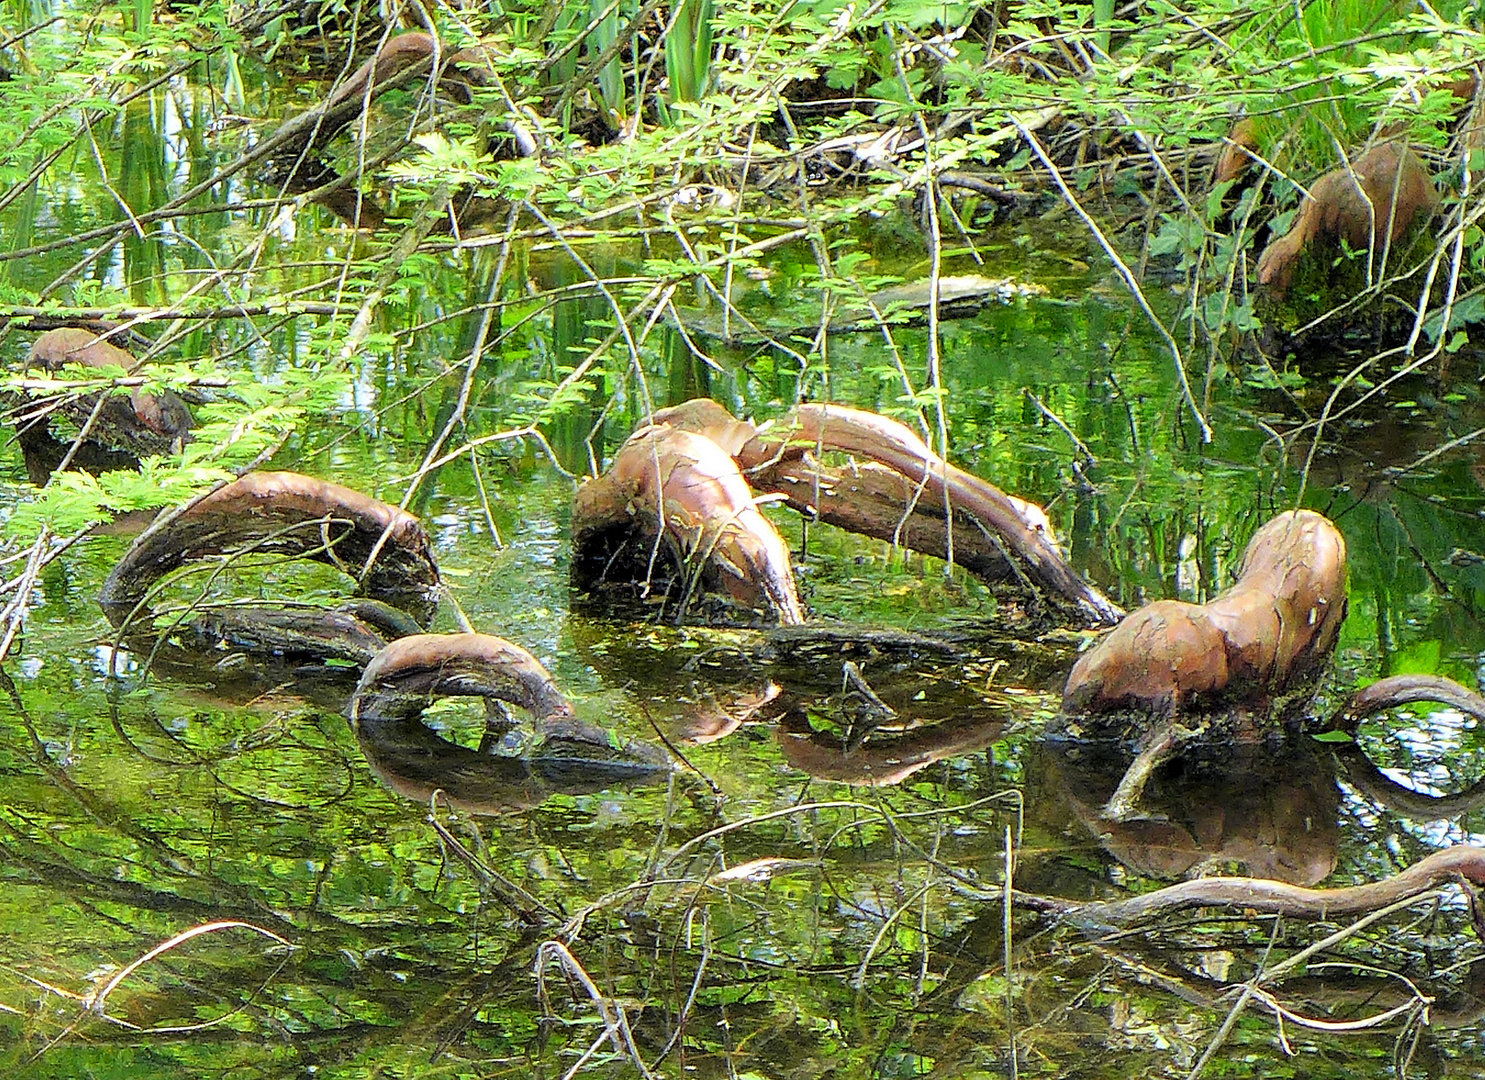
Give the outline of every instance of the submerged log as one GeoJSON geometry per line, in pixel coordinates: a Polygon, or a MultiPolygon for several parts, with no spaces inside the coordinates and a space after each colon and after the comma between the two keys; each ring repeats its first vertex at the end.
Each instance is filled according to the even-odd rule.
{"type": "Polygon", "coordinates": [[[328,608],[311,606],[291,607],[280,604],[271,609],[242,603],[204,610],[192,618],[187,627],[202,645],[216,652],[234,652],[254,657],[301,658],[346,661],[362,667],[392,640],[422,631],[405,613],[379,602],[364,599],[351,601],[328,608]]]}
{"type": "Polygon", "coordinates": [[[416,517],[348,488],[294,473],[265,472],[249,474],[209,495],[163,525],[142,533],[107,578],[99,601],[113,625],[121,626],[145,609],[153,584],[165,575],[195,560],[249,551],[307,558],[334,566],[357,580],[360,592],[408,611],[421,624],[431,617],[439,576],[426,532],[416,517]]]}
{"type": "Polygon", "coordinates": [[[723,588],[736,603],[789,626],[803,622],[786,544],[759,509],[733,458],[709,438],[662,423],[639,428],[622,446],[607,474],[585,483],[576,494],[573,511],[574,583],[588,589],[607,580],[625,579],[649,585],[657,563],[657,547],[663,543],[685,587],[679,609],[685,612],[702,582],[723,588]]]}
{"type": "Polygon", "coordinates": [[[1269,244],[1259,258],[1257,270],[1258,283],[1276,298],[1286,295],[1302,255],[1317,244],[1346,242],[1353,251],[1368,251],[1379,261],[1416,222],[1431,217],[1438,206],[1438,194],[1427,168],[1401,138],[1393,138],[1368,148],[1342,167],[1325,174],[1313,183],[1289,231],[1269,244]]]}

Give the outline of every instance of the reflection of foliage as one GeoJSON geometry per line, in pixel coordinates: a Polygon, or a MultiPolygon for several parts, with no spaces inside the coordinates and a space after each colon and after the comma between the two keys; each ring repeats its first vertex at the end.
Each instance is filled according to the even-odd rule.
{"type": "MultiPolygon", "coordinates": [[[[424,129],[416,84],[380,101],[369,139],[341,138],[326,155],[413,219],[377,235],[345,232],[247,167],[264,134],[236,122],[301,109],[258,65],[308,62],[313,25],[287,10],[238,38],[220,6],[82,11],[7,45],[0,151],[0,301],[50,316],[141,320],[168,359],[148,372],[178,388],[210,370],[231,379],[183,455],[130,474],[60,481],[11,515],[10,534],[70,533],[107,511],[172,502],[283,441],[277,462],[406,498],[437,532],[441,561],[466,614],[539,650],[590,711],[644,737],[643,713],[669,714],[682,680],[597,662],[638,644],[707,675],[737,643],[608,627],[586,653],[566,609],[564,470],[593,472],[650,407],[705,393],[764,420],[806,396],[883,409],[947,439],[948,457],[1048,506],[1079,567],[1130,604],[1160,595],[1202,600],[1229,582],[1241,546],[1269,513],[1300,501],[1337,516],[1350,544],[1355,585],[1342,676],[1369,677],[1408,663],[1452,670],[1481,650],[1482,570],[1464,555],[1484,553],[1473,477],[1450,455],[1400,479],[1383,473],[1477,427],[1477,404],[1415,387],[1401,435],[1375,402],[1326,428],[1343,453],[1383,431],[1366,478],[1329,473],[1326,455],[1297,483],[1324,377],[1266,368],[1259,398],[1214,362],[1197,394],[1217,433],[1205,446],[1182,416],[1171,356],[1109,298],[1081,235],[1051,219],[984,243],[985,199],[945,197],[945,173],[982,167],[1035,206],[1031,156],[1006,119],[1057,105],[1065,127],[1046,141],[1080,193],[1104,179],[1148,192],[1159,248],[1226,283],[1244,248],[1211,232],[1217,201],[1160,223],[1167,192],[1128,171],[1222,133],[1230,103],[1265,101],[1275,88],[1271,39],[1293,25],[1288,2],[1124,18],[1116,5],[794,4],[506,4],[488,26],[439,4],[440,32],[491,31],[500,79],[438,133],[424,129]],[[1053,294],[940,326],[934,343],[899,310],[863,321],[872,334],[824,332],[887,280],[970,269],[958,245],[1053,294]],[[959,126],[882,163],[817,150],[827,140],[951,119],[959,126]],[[447,238],[453,183],[501,200],[447,238]],[[522,125],[541,152],[511,160],[522,125]],[[1229,55],[1215,63],[1206,45],[1231,29],[1229,55]]],[[[260,686],[245,707],[214,698],[236,661],[214,653],[174,689],[100,684],[94,594],[118,542],[88,537],[39,572],[16,698],[0,710],[0,1067],[15,1076],[365,1075],[566,1071],[600,1031],[591,1004],[550,981],[555,1022],[541,1011],[531,970],[535,946],[411,808],[377,789],[342,719],[260,686]],[[113,1012],[145,1027],[225,1018],[218,1028],[175,1034],[129,1032],[93,1018],[47,1049],[81,1011],[28,979],[83,994],[100,964],[122,965],[188,925],[226,916],[265,925],[300,945],[285,965],[250,942],[203,941],[142,969],[111,997],[113,1012]]],[[[492,866],[568,913],[599,904],[567,943],[603,991],[625,1004],[646,1062],[671,1045],[661,1075],[1007,1074],[1013,1039],[1022,1075],[1111,1076],[1190,1071],[1231,1003],[1218,995],[1258,966],[1271,930],[1223,920],[1108,944],[1018,915],[1007,955],[998,897],[1010,803],[980,801],[1027,776],[1031,736],[1055,706],[1060,648],[1019,642],[1013,663],[979,657],[923,679],[1014,688],[1014,724],[992,754],[939,763],[879,793],[804,782],[753,729],[688,754],[726,793],[720,805],[682,773],[674,791],[557,798],[530,814],[450,827],[492,866]],[[693,836],[779,810],[786,815],[746,825],[660,864],[693,836]]],[[[992,598],[930,562],[812,527],[805,560],[821,614],[912,627],[996,619],[992,598]]],[[[1326,54],[1323,77],[1357,93],[1357,118],[1384,96],[1420,128],[1438,130],[1437,100],[1394,93],[1475,33],[1412,18],[1416,56],[1326,54]]],[[[1017,833],[1017,886],[1064,897],[1109,892],[1110,860],[1052,801],[1017,833]]],[[[1440,934],[1397,920],[1343,948],[1444,994],[1466,987],[1460,911],[1444,908],[1440,934]]],[[[1399,719],[1370,749],[1425,781],[1478,775],[1478,733],[1399,719]]],[[[1342,874],[1379,878],[1439,838],[1346,798],[1342,874]]],[[[1306,1076],[1374,1076],[1398,1043],[1393,1031],[1298,1041],[1306,1076]]],[[[1273,1023],[1250,1012],[1233,1031],[1219,1067],[1234,1075],[1278,1072],[1273,1023]]],[[[1191,305],[1205,333],[1253,325],[1237,285],[1191,305]]],[[[1384,980],[1331,977],[1291,991],[1340,1012],[1384,980]]],[[[4,37],[52,17],[34,5],[10,4],[4,37]]],[[[1469,1053],[1468,1037],[1428,1032],[1420,1052],[1469,1053]]],[[[17,370],[24,336],[14,321],[4,349],[17,370]]],[[[604,1044],[587,1067],[626,1067],[604,1044]]],[[[324,26],[355,5],[313,5],[324,26]]],[[[1480,260],[1479,231],[1461,234],[1467,259],[1480,260]]],[[[1311,939],[1286,926],[1278,952],[1311,939]]]]}

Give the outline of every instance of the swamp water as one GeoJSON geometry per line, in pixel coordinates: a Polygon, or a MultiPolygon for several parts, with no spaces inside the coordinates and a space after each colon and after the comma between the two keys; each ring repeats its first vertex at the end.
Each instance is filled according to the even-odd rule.
{"type": "MultiPolygon", "coordinates": [[[[1245,980],[1323,931],[1227,917],[1098,940],[1002,904],[1008,860],[1018,890],[1085,899],[1234,865],[1300,882],[1372,880],[1485,830],[1479,809],[1428,822],[1397,811],[1355,760],[1319,742],[1197,755],[1160,776],[1147,799],[1160,817],[1115,827],[1096,817],[1121,768],[1093,749],[1038,742],[1080,639],[1034,631],[963,574],[945,580],[940,564],[776,515],[800,559],[815,635],[622,623],[574,612],[566,576],[570,478],[614,449],[645,410],[704,393],[759,419],[780,414],[798,395],[893,411],[927,379],[923,332],[831,337],[826,358],[804,371],[785,349],[720,347],[659,325],[544,430],[558,469],[530,439],[501,440],[612,320],[604,298],[542,299],[586,277],[554,243],[508,251],[501,295],[517,298],[480,362],[465,423],[451,444],[479,448],[429,473],[412,507],[429,526],[452,596],[474,627],[527,646],[590,719],[624,740],[669,740],[687,763],[649,783],[594,791],[576,774],[533,778],[509,757],[478,755],[485,717],[458,705],[430,709],[423,733],[356,734],[341,714],[353,672],[250,671],[227,653],[180,661],[115,652],[95,595],[127,539],[90,538],[45,570],[23,643],[0,686],[0,1069],[15,1077],[634,1075],[733,1077],[1188,1075],[1214,1039],[1245,980]],[[113,979],[155,945],[196,925],[247,922],[293,943],[289,950],[243,926],[207,932],[113,979]],[[442,761],[456,810],[425,799],[442,761]],[[628,1034],[607,1036],[602,1008],[622,1007],[628,1034]],[[889,717],[846,675],[849,662],[895,716],[889,717]]],[[[1267,390],[1217,372],[1208,413],[1216,439],[1198,444],[1167,355],[1112,283],[1072,258],[1028,250],[1025,234],[986,243],[984,271],[1046,284],[1050,292],[942,326],[943,400],[955,462],[1047,507],[1080,569],[1127,607],[1156,596],[1208,597],[1229,582],[1245,541],[1270,514],[1299,502],[1335,519],[1351,552],[1351,606],[1338,657],[1335,688],[1402,671],[1438,671],[1475,683],[1485,647],[1485,500],[1473,445],[1451,446],[1485,419],[1475,374],[1456,357],[1451,385],[1402,384],[1328,424],[1314,460],[1296,430],[1323,408],[1329,380],[1267,390]]],[[[1254,1004],[1222,1039],[1209,1075],[1297,1076],[1468,1075],[1482,1071],[1482,952],[1454,895],[1371,926],[1270,989],[1294,1013],[1334,1023],[1397,1011],[1373,1029],[1312,1031],[1254,1004]]],[[[438,254],[394,301],[333,422],[310,426],[271,462],[396,500],[454,407],[479,316],[458,313],[490,295],[495,252],[438,254]]],[[[1365,750],[1420,791],[1460,791],[1482,778],[1480,732],[1440,708],[1367,725],[1365,750]]],[[[251,219],[251,212],[182,219],[193,240],[126,245],[98,266],[96,284],[160,303],[163,274],[186,274],[251,219]]],[[[129,190],[184,186],[212,152],[177,99],[162,93],[119,168],[145,168],[129,190]]],[[[181,349],[231,354],[272,383],[280,366],[316,356],[310,320],[268,319],[198,331],[181,349]]],[[[258,274],[276,292],[336,274],[358,241],[309,210],[278,238],[258,274]]],[[[113,199],[82,162],[76,184],[5,227],[36,242],[115,219],[113,199]]],[[[327,600],[346,586],[327,572],[275,566],[234,582],[235,595],[327,600]]],[[[788,249],[776,255],[766,289],[808,312],[814,304],[788,249]]],[[[620,277],[638,249],[614,236],[583,251],[598,274],[620,277]]],[[[897,239],[865,237],[876,270],[913,277],[897,239]]],[[[40,287],[76,255],[11,267],[11,283],[40,287]]],[[[4,458],[12,501],[27,494],[15,449],[4,458]]],[[[788,314],[757,289],[754,311],[788,324],[788,314]]],[[[15,367],[26,344],[13,332],[3,347],[15,367]]],[[[494,749],[520,750],[515,728],[494,749]]],[[[435,628],[456,628],[447,602],[435,628]]]]}

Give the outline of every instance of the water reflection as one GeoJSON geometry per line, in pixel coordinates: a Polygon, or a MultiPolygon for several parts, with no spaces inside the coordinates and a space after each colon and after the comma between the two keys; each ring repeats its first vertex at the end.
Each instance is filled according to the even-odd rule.
{"type": "Polygon", "coordinates": [[[1002,735],[1006,723],[1004,715],[973,715],[920,727],[878,728],[856,738],[849,732],[834,732],[812,728],[807,711],[796,706],[785,713],[774,730],[774,739],[791,766],[817,779],[876,787],[901,783],[913,774],[938,761],[985,750],[1002,735]]]}
{"type": "Polygon", "coordinates": [[[1094,838],[1130,872],[1146,877],[1176,879],[1240,867],[1243,874],[1309,886],[1320,882],[1335,869],[1338,855],[1340,794],[1330,749],[1307,738],[1292,738],[1275,745],[1226,745],[1192,749],[1190,756],[1156,772],[1143,799],[1145,819],[1113,823],[1100,816],[1128,764],[1127,756],[1105,746],[1045,743],[1033,748],[1027,761],[1029,814],[1048,828],[1061,833],[1069,820],[1094,838]]]}
{"type": "Polygon", "coordinates": [[[390,791],[424,805],[438,791],[454,809],[476,814],[495,815],[539,806],[554,794],[574,795],[664,783],[671,776],[668,761],[601,753],[602,747],[576,741],[547,740],[541,751],[528,757],[502,756],[483,748],[474,750],[450,741],[420,721],[395,719],[363,719],[355,725],[357,740],[375,777],[390,791]]]}

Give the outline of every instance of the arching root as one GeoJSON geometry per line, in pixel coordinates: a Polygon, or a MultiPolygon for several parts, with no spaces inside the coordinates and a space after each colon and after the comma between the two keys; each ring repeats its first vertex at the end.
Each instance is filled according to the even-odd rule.
{"type": "Polygon", "coordinates": [[[250,551],[319,561],[334,566],[357,580],[368,600],[348,602],[333,610],[293,609],[268,610],[260,603],[214,608],[186,624],[206,640],[259,655],[307,655],[364,662],[391,639],[416,629],[432,615],[439,578],[426,533],[415,517],[348,488],[291,472],[252,473],[204,498],[185,511],[141,535],[108,576],[98,600],[115,628],[150,622],[152,589],[162,577],[192,562],[250,551]]]}
{"type": "Polygon", "coordinates": [[[617,749],[604,729],[578,719],[547,671],[529,652],[503,639],[485,634],[423,635],[404,637],[388,645],[368,663],[347,709],[373,767],[392,789],[421,801],[441,787],[460,805],[487,812],[540,803],[551,792],[590,790],[649,779],[669,771],[669,760],[660,748],[636,742],[617,749]],[[421,724],[421,714],[434,699],[453,696],[474,697],[516,705],[530,713],[543,744],[531,758],[495,758],[452,744],[421,724]]]}
{"type": "MultiPolygon", "coordinates": [[[[1485,698],[1454,681],[1441,676],[1422,674],[1405,674],[1382,679],[1355,692],[1331,717],[1324,726],[1324,731],[1341,731],[1354,736],[1363,721],[1389,709],[1412,703],[1437,703],[1451,706],[1480,722],[1485,722],[1485,698]]],[[[1411,790],[1382,773],[1358,745],[1336,747],[1337,758],[1346,770],[1348,780],[1366,795],[1384,805],[1416,820],[1427,821],[1451,819],[1485,804],[1485,780],[1459,792],[1437,796],[1411,790]]]]}

